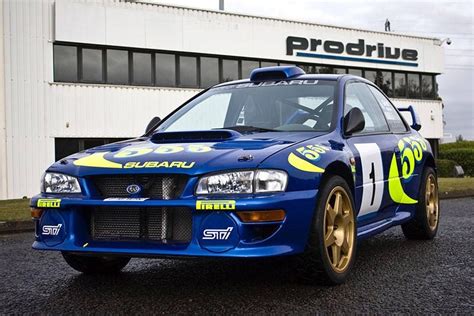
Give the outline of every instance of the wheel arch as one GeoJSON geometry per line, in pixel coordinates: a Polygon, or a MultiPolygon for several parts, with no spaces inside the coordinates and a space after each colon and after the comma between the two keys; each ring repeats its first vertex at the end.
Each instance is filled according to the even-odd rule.
{"type": "Polygon", "coordinates": [[[345,180],[349,187],[351,191],[353,198],[355,193],[355,186],[353,174],[350,168],[345,162],[338,160],[332,162],[326,167],[321,179],[320,185],[324,185],[325,182],[332,176],[336,175],[341,177],[345,180]]]}
{"type": "Polygon", "coordinates": [[[432,167],[435,172],[437,175],[437,170],[435,160],[432,154],[428,154],[423,165],[423,169],[425,169],[427,167],[432,167]]]}

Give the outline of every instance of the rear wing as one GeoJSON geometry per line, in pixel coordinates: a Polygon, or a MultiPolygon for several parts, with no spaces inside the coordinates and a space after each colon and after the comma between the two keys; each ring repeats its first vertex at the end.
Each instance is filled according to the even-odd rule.
{"type": "Polygon", "coordinates": [[[412,124],[409,126],[412,128],[417,131],[419,131],[420,130],[422,126],[421,125],[420,120],[413,106],[411,105],[407,106],[409,107],[401,107],[397,109],[401,112],[410,112],[412,117],[412,124]]]}

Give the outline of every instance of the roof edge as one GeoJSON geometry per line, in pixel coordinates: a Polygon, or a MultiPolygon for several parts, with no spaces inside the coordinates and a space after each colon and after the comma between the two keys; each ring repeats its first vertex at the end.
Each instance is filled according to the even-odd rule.
{"type": "Polygon", "coordinates": [[[360,28],[353,28],[345,26],[339,26],[335,25],[318,23],[302,20],[293,20],[269,16],[259,15],[254,15],[235,12],[223,11],[204,8],[196,7],[190,7],[171,4],[160,3],[156,2],[151,2],[148,0],[136,0],[130,3],[145,5],[151,5],[172,8],[180,9],[193,10],[228,15],[264,19],[285,22],[301,24],[334,28],[353,31],[359,31],[392,36],[406,37],[411,38],[428,40],[439,41],[441,38],[434,37],[430,37],[414,35],[392,32],[386,32],[366,29],[360,28]]]}

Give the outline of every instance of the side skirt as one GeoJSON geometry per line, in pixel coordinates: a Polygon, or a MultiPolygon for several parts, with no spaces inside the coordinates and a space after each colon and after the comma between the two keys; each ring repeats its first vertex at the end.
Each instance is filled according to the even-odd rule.
{"type": "Polygon", "coordinates": [[[357,228],[357,235],[358,241],[372,236],[382,232],[391,227],[401,224],[406,221],[411,217],[411,213],[402,211],[403,212],[397,212],[395,216],[391,218],[386,219],[363,226],[357,228]]]}

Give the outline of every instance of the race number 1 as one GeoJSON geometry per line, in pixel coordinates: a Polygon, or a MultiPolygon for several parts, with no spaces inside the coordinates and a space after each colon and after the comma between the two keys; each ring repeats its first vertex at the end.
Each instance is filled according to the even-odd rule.
{"type": "Polygon", "coordinates": [[[384,189],[384,183],[382,159],[380,148],[377,144],[373,143],[354,144],[360,155],[362,169],[363,191],[360,211],[358,217],[369,213],[378,211],[382,201],[384,189]]]}

